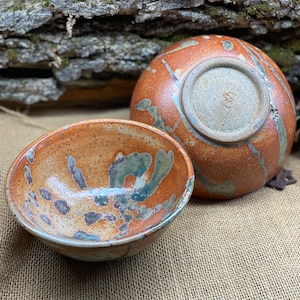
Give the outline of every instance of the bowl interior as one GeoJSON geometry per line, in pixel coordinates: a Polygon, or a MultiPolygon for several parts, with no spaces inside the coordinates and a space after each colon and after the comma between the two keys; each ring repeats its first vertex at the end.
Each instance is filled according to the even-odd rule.
{"type": "Polygon", "coordinates": [[[193,173],[190,161],[180,146],[169,137],[146,125],[142,126],[133,121],[99,120],[91,120],[60,128],[40,138],[27,147],[17,158],[10,169],[7,180],[7,197],[10,208],[24,226],[32,231],[42,231],[52,236],[85,241],[108,241],[141,234],[161,223],[187,202],[193,187],[193,173]]]}

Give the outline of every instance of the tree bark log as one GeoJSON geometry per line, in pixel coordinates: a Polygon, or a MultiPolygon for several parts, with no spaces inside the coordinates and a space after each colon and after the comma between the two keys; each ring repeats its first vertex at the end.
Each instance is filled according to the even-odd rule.
{"type": "MultiPolygon", "coordinates": [[[[104,89],[113,92],[123,86],[124,101],[128,101],[136,79],[154,56],[167,46],[186,37],[202,34],[226,34],[246,40],[262,49],[281,67],[292,87],[297,102],[300,96],[300,2],[296,0],[197,0],[185,1],[177,0],[161,1],[139,0],[123,1],[111,0],[93,1],[85,0],[69,1],[30,0],[8,1],[2,0],[0,15],[0,101],[34,106],[43,102],[51,103],[55,100],[67,99],[70,104],[73,96],[76,104],[76,95],[69,91],[93,89],[96,93],[92,98],[95,102],[115,98],[108,93],[101,94],[104,89]]],[[[86,93],[86,99],[81,96],[80,101],[89,103],[91,93],[86,93]]]]}

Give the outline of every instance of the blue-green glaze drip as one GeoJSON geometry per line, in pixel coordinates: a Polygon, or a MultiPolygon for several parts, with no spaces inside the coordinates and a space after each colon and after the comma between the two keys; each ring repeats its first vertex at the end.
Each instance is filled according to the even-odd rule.
{"type": "Polygon", "coordinates": [[[174,207],[176,197],[174,193],[173,195],[171,195],[169,199],[166,200],[163,204],[163,208],[167,211],[171,211],[174,207]]]}
{"type": "Polygon", "coordinates": [[[109,169],[110,185],[111,188],[118,187],[124,187],[125,180],[128,175],[132,175],[135,177],[139,177],[143,175],[149,168],[152,162],[152,158],[150,154],[146,153],[135,153],[130,154],[126,156],[121,156],[117,158],[115,162],[113,162],[109,169]]]}
{"type": "Polygon", "coordinates": [[[287,147],[287,135],[285,127],[283,121],[281,117],[280,116],[276,123],[276,125],[278,132],[280,144],[280,153],[278,161],[278,165],[282,165],[284,161],[287,147]]]}
{"type": "Polygon", "coordinates": [[[234,183],[231,181],[227,181],[223,183],[219,184],[216,184],[211,182],[204,176],[203,175],[200,169],[197,165],[194,164],[195,175],[197,179],[206,189],[209,193],[210,194],[214,195],[212,194],[223,196],[227,199],[228,199],[232,198],[235,188],[234,183]]]}
{"type": "MultiPolygon", "coordinates": [[[[134,218],[139,219],[147,219],[156,211],[143,205],[140,207],[135,203],[144,201],[155,192],[162,181],[169,173],[174,163],[174,154],[172,151],[166,152],[162,150],[158,150],[155,157],[154,164],[154,170],[151,177],[148,181],[144,181],[143,176],[149,169],[152,163],[152,156],[147,153],[131,153],[126,156],[117,155],[116,159],[111,165],[108,173],[110,181],[110,185],[109,188],[97,191],[94,196],[94,201],[97,206],[107,206],[112,196],[113,198],[113,205],[115,209],[119,211],[119,219],[123,219],[123,223],[119,226],[119,234],[114,238],[120,238],[127,235],[130,223],[134,218]],[[131,175],[137,178],[137,182],[131,191],[125,189],[125,185],[126,177],[131,175]],[[137,214],[135,217],[133,213],[137,214]]],[[[102,219],[109,221],[116,221],[116,215],[107,216],[98,214],[95,212],[89,212],[84,215],[84,221],[88,226],[93,224],[102,219]]],[[[60,208],[62,215],[64,212],[64,207],[60,208]]],[[[74,163],[70,168],[74,170],[74,163]]],[[[167,211],[168,206],[164,207],[167,211]]]]}
{"type": "Polygon", "coordinates": [[[151,216],[153,212],[154,211],[150,208],[148,208],[144,205],[143,205],[139,207],[138,212],[136,216],[136,219],[141,219],[145,220],[151,217],[151,216]]]}
{"type": "MultiPolygon", "coordinates": [[[[156,191],[165,177],[168,175],[174,164],[174,155],[173,151],[165,151],[161,149],[156,152],[155,159],[148,153],[131,153],[126,156],[117,155],[115,160],[110,167],[108,173],[110,185],[106,188],[90,188],[85,191],[87,198],[93,197],[96,206],[107,206],[112,199],[113,208],[119,211],[111,214],[104,209],[102,209],[100,214],[97,210],[88,212],[78,211],[76,213],[82,220],[86,226],[91,226],[101,220],[101,222],[115,222],[118,220],[123,220],[119,226],[119,232],[114,238],[121,238],[127,235],[129,231],[129,224],[135,219],[146,220],[159,210],[164,209],[166,215],[169,214],[171,209],[173,210],[176,203],[176,196],[172,195],[170,198],[154,208],[147,207],[146,204],[139,206],[138,202],[144,201],[156,191]],[[136,181],[133,187],[125,187],[126,177],[130,175],[136,177],[136,181]],[[152,174],[146,174],[150,167],[154,160],[154,164],[152,174]]],[[[51,202],[54,208],[58,211],[60,215],[68,218],[71,208],[66,200],[60,199],[56,199],[47,188],[40,187],[37,194],[33,190],[29,191],[28,196],[24,204],[26,213],[32,222],[36,225],[38,220],[45,223],[51,227],[52,221],[50,216],[45,214],[38,202],[38,198],[51,202]],[[32,206],[38,214],[34,214],[31,210],[32,206]]],[[[84,177],[80,169],[76,167],[76,160],[70,155],[67,161],[69,171],[79,188],[82,188],[82,182],[85,182],[84,177]],[[79,180],[76,176],[76,170],[81,174],[79,180]]],[[[86,231],[80,230],[74,233],[72,237],[77,239],[89,241],[100,241],[101,238],[96,234],[88,234],[86,231]]],[[[30,167],[27,164],[25,167],[25,176],[29,181],[31,177],[30,167]]],[[[64,234],[57,232],[58,237],[64,234]]]]}
{"type": "MultiPolygon", "coordinates": [[[[195,171],[196,177],[208,191],[211,194],[215,194],[223,196],[227,198],[231,198],[233,194],[235,189],[234,184],[230,181],[226,182],[222,184],[215,184],[206,179],[202,173],[199,168],[192,159],[195,171]]],[[[151,124],[154,126],[164,131],[164,132],[168,132],[172,134],[173,138],[175,138],[185,149],[189,153],[184,144],[174,133],[176,127],[180,121],[180,119],[175,123],[173,128],[169,127],[170,126],[165,126],[164,122],[161,116],[157,113],[157,109],[149,109],[152,108],[150,99],[145,98],[140,101],[134,108],[140,111],[148,111],[155,121],[151,124]]],[[[178,112],[181,116],[181,120],[185,120],[185,116],[183,114],[180,106],[178,93],[175,93],[172,98],[174,104],[178,112]]],[[[196,136],[199,140],[204,140],[202,136],[196,131],[185,121],[185,124],[192,135],[196,136]]],[[[170,76],[174,79],[175,74],[170,67],[168,69],[170,76]]],[[[205,141],[209,143],[209,141],[205,141]]]]}
{"type": "Polygon", "coordinates": [[[92,241],[99,242],[101,239],[99,235],[91,234],[89,234],[83,231],[78,231],[74,233],[73,238],[80,239],[78,240],[92,241]]]}
{"type": "MultiPolygon", "coordinates": [[[[193,156],[189,155],[193,164],[196,178],[210,194],[214,194],[226,197],[228,199],[230,199],[234,193],[235,187],[232,181],[228,181],[221,184],[216,184],[211,182],[204,176],[199,167],[195,162],[192,157],[193,156]]],[[[180,107],[179,98],[178,94],[174,94],[172,98],[173,102],[175,105],[183,120],[185,120],[185,116],[184,116],[180,107]]],[[[199,140],[204,140],[204,138],[196,131],[186,122],[185,123],[185,124],[188,129],[191,133],[191,135],[196,136],[199,140]]],[[[173,134],[173,138],[174,138],[184,147],[184,143],[180,140],[178,136],[174,135],[173,134]]],[[[211,142],[205,139],[205,142],[208,143],[213,143],[211,142]]],[[[189,153],[187,149],[185,149],[188,153],[189,153]]]]}
{"type": "Polygon", "coordinates": [[[144,98],[139,103],[135,105],[135,109],[141,111],[148,111],[151,116],[154,120],[153,124],[151,125],[165,132],[167,131],[163,120],[160,114],[159,114],[156,106],[151,106],[151,104],[152,104],[150,99],[144,98]]]}
{"type": "Polygon", "coordinates": [[[171,214],[175,207],[176,199],[176,195],[174,194],[170,196],[170,198],[166,200],[162,203],[157,205],[154,209],[148,208],[144,205],[140,206],[137,210],[136,220],[137,219],[141,219],[145,220],[151,217],[154,213],[158,213],[161,209],[163,209],[168,213],[164,216],[163,220],[171,214]]]}
{"type": "Polygon", "coordinates": [[[129,223],[133,220],[134,216],[132,214],[128,214],[124,213],[121,217],[124,221],[125,223],[129,223]]]}
{"type": "Polygon", "coordinates": [[[259,61],[253,52],[247,47],[241,43],[242,46],[249,55],[257,67],[265,81],[268,90],[270,102],[270,113],[271,117],[275,123],[276,128],[277,130],[279,141],[279,145],[280,149],[279,152],[278,165],[282,165],[282,164],[284,160],[287,148],[287,136],[285,127],[282,119],[279,113],[273,100],[272,90],[272,86],[271,85],[264,67],[263,66],[259,61]]]}
{"type": "Polygon", "coordinates": [[[174,82],[177,87],[179,88],[181,87],[181,83],[179,79],[177,77],[175,73],[167,62],[163,59],[162,58],[162,62],[165,67],[167,70],[170,76],[174,82]]]}
{"type": "Polygon", "coordinates": [[[77,186],[81,189],[88,187],[84,176],[80,168],[76,167],[76,160],[74,157],[70,156],[68,156],[67,165],[68,163],[68,168],[69,170],[72,174],[73,181],[77,184],[77,186]]]}
{"type": "Polygon", "coordinates": [[[136,201],[143,201],[153,194],[156,190],[162,181],[169,173],[174,164],[174,153],[170,150],[167,154],[164,150],[159,150],[156,155],[155,160],[154,171],[150,180],[146,182],[144,186],[140,188],[135,190],[132,196],[132,199],[136,201]]]}
{"type": "MultiPolygon", "coordinates": [[[[288,96],[290,102],[293,108],[295,115],[296,113],[296,111],[294,98],[286,84],[283,80],[282,78],[276,71],[273,67],[273,66],[268,63],[262,56],[261,59],[261,60],[265,61],[264,62],[272,72],[280,83],[283,88],[288,96]]],[[[255,52],[257,56],[260,54],[258,54],[253,50],[254,54],[255,52]]]]}
{"type": "Polygon", "coordinates": [[[268,178],[268,170],[263,157],[261,157],[260,152],[255,148],[253,144],[251,144],[248,140],[246,143],[248,146],[250,150],[251,150],[255,157],[258,161],[263,170],[264,174],[264,180],[263,185],[267,182],[268,178]]]}
{"type": "MultiPolygon", "coordinates": [[[[176,200],[176,196],[174,195],[172,195],[169,199],[164,202],[162,206],[167,212],[164,217],[162,221],[168,223],[172,220],[170,218],[167,222],[166,220],[169,218],[170,214],[176,210],[180,212],[186,203],[185,201],[181,201],[176,207],[177,202],[174,200],[176,200]]],[[[195,178],[193,174],[187,181],[186,184],[186,188],[184,193],[181,198],[185,198],[190,196],[191,195],[192,195],[194,188],[194,182],[195,178]]],[[[160,210],[161,208],[162,207],[158,207],[157,210],[160,210]]],[[[155,229],[155,228],[156,227],[152,228],[155,229]]]]}
{"type": "Polygon", "coordinates": [[[158,57],[163,56],[167,56],[165,55],[171,54],[175,52],[180,51],[182,50],[196,45],[200,43],[198,41],[189,39],[189,40],[182,41],[179,46],[174,49],[171,50],[163,53],[159,55],[158,56],[158,57]]]}
{"type": "MultiPolygon", "coordinates": [[[[195,175],[194,175],[192,176],[191,176],[188,180],[186,184],[186,189],[184,194],[183,197],[187,197],[188,195],[192,195],[192,194],[194,190],[195,175]]],[[[181,203],[180,203],[178,207],[182,207],[180,206],[185,204],[181,203]]]]}
{"type": "Polygon", "coordinates": [[[121,194],[117,194],[114,196],[115,206],[116,204],[115,208],[120,209],[118,210],[122,213],[120,214],[124,213],[127,207],[129,200],[131,200],[132,196],[132,194],[130,193],[123,193],[121,194]],[[120,207],[117,207],[118,206],[120,207]]]}

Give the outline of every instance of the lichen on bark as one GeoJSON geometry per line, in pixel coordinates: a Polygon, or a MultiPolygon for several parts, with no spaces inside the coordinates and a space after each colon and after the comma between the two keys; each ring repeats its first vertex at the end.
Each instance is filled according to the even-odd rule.
{"type": "Polygon", "coordinates": [[[95,81],[114,77],[137,78],[154,56],[172,43],[189,36],[214,33],[232,35],[246,40],[259,47],[272,57],[285,73],[293,88],[296,98],[300,92],[300,59],[299,55],[300,5],[299,0],[192,0],[188,1],[174,0],[166,1],[136,0],[126,1],[116,0],[112,1],[104,0],[95,1],[85,0],[26,0],[9,0],[1,4],[0,15],[0,81],[2,85],[6,84],[5,90],[10,92],[0,93],[0,100],[14,99],[21,102],[28,103],[29,90],[21,96],[18,84],[22,87],[24,80],[31,80],[32,92],[35,96],[32,102],[47,101],[47,97],[57,99],[64,88],[84,80],[87,87],[91,81],[94,86],[95,81]],[[52,93],[41,91],[46,79],[51,83],[52,93]]]}

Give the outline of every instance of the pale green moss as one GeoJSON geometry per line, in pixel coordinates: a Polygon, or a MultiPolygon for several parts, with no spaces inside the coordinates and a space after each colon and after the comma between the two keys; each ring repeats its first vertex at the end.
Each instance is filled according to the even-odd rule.
{"type": "Polygon", "coordinates": [[[291,49],[294,52],[299,52],[300,50],[300,38],[296,38],[298,39],[294,39],[290,40],[287,44],[287,47],[291,49]]]}
{"type": "Polygon", "coordinates": [[[247,20],[251,19],[250,15],[244,10],[242,10],[238,12],[237,15],[237,21],[246,20],[247,20]]]}
{"type": "Polygon", "coordinates": [[[15,50],[11,48],[9,49],[7,49],[7,57],[9,61],[9,62],[13,63],[17,61],[18,56],[15,50]]]}
{"type": "Polygon", "coordinates": [[[292,49],[288,48],[284,48],[279,45],[274,45],[271,50],[266,53],[279,65],[283,72],[285,72],[289,70],[293,64],[295,60],[295,54],[292,49]]]}
{"type": "Polygon", "coordinates": [[[12,9],[12,11],[17,11],[22,9],[24,5],[25,1],[26,0],[18,0],[20,1],[16,1],[13,6],[12,9]]]}
{"type": "Polygon", "coordinates": [[[216,8],[218,7],[215,7],[211,8],[208,12],[209,16],[213,18],[220,15],[220,9],[216,8]]]}
{"type": "MultiPolygon", "coordinates": [[[[28,5],[26,5],[26,0],[17,0],[19,1],[15,1],[14,5],[11,7],[12,11],[16,11],[20,10],[29,9],[28,5]]],[[[38,0],[40,1],[36,1],[36,3],[41,3],[43,7],[49,7],[51,3],[51,0],[38,0]]],[[[32,9],[33,8],[36,6],[32,5],[32,9]]]]}
{"type": "Polygon", "coordinates": [[[268,55],[276,62],[283,71],[284,72],[290,70],[295,63],[296,59],[296,54],[300,52],[300,38],[296,38],[280,43],[272,44],[272,46],[270,50],[267,49],[263,49],[266,53],[268,55]]]}
{"type": "Polygon", "coordinates": [[[31,34],[29,38],[32,43],[37,44],[40,42],[40,39],[38,35],[34,34],[31,34]]]}
{"type": "Polygon", "coordinates": [[[245,11],[248,15],[252,15],[256,17],[258,19],[262,19],[268,16],[273,15],[275,8],[271,6],[266,2],[263,3],[253,4],[245,9],[245,11]]]}

